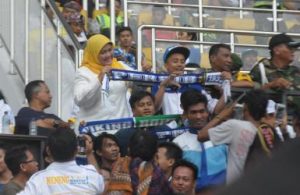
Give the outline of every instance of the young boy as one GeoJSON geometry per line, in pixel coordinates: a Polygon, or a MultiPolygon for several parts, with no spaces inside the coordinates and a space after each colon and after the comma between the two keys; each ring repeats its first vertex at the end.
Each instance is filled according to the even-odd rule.
{"type": "Polygon", "coordinates": [[[69,15],[65,18],[67,23],[69,24],[75,36],[80,44],[84,44],[87,40],[86,33],[85,35],[84,28],[84,20],[82,16],[78,13],[74,13],[69,15]]]}
{"type": "MultiPolygon", "coordinates": [[[[137,91],[133,91],[131,96],[129,100],[131,108],[132,108],[133,116],[136,117],[151,116],[155,114],[154,102],[154,98],[152,94],[146,91],[139,90],[137,91]]],[[[122,129],[118,131],[115,135],[119,141],[120,147],[121,156],[125,156],[127,154],[127,150],[130,138],[137,130],[145,130],[151,134],[155,134],[156,131],[165,130],[167,131],[172,129],[166,125],[161,126],[145,128],[134,128],[122,129]]]]}
{"type": "Polygon", "coordinates": [[[200,83],[180,85],[174,81],[174,78],[183,74],[184,73],[185,63],[186,59],[189,57],[190,51],[185,47],[177,46],[167,48],[164,54],[163,58],[165,65],[164,65],[167,72],[170,76],[166,80],[162,81],[159,85],[154,85],[152,89],[152,93],[155,94],[155,107],[157,111],[162,108],[163,114],[182,114],[183,111],[180,105],[180,97],[183,92],[190,88],[193,88],[199,91],[207,97],[208,101],[208,109],[210,113],[217,113],[223,108],[224,104],[223,96],[221,97],[219,102],[217,99],[213,99],[204,89],[200,83]]]}

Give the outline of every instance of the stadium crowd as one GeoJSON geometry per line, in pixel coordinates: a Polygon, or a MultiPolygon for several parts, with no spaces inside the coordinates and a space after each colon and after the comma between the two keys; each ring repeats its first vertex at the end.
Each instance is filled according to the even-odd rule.
{"type": "MultiPolygon", "coordinates": [[[[61,1],[63,16],[84,48],[83,59],[74,79],[74,109],[67,120],[45,111],[51,104],[52,96],[47,84],[41,80],[30,81],[26,86],[24,92],[29,106],[21,108],[15,117],[1,92],[0,105],[1,129],[7,128],[4,119],[7,114],[14,128],[14,134],[35,136],[31,132],[36,127],[36,135],[48,137],[42,161],[48,165],[40,171],[37,157],[30,147],[23,143],[10,147],[0,143],[0,193],[7,195],[70,194],[102,194],[113,195],[117,194],[156,195],[198,195],[222,193],[226,193],[227,186],[232,186],[261,165],[272,164],[273,156],[285,145],[300,136],[300,98],[296,96],[287,98],[286,105],[281,103],[282,91],[300,91],[300,72],[298,68],[290,65],[294,60],[296,50],[300,44],[285,33],[281,33],[270,37],[269,44],[270,58],[257,59],[258,52],[254,50],[246,50],[240,57],[232,52],[229,44],[217,43],[211,46],[208,55],[211,69],[203,69],[199,66],[201,54],[199,49],[180,44],[166,48],[162,57],[163,66],[161,73],[153,73],[151,64],[143,57],[142,70],[138,71],[137,54],[133,30],[129,27],[124,27],[124,17],[120,14],[121,0],[115,1],[116,29],[119,44],[115,45],[110,39],[110,17],[107,11],[97,16],[95,21],[86,20],[81,14],[81,4],[76,1],[61,1]],[[129,119],[133,120],[135,125],[104,130],[84,131],[89,126],[112,124],[117,126],[129,119]],[[96,30],[87,32],[85,28],[85,22],[91,24],[96,21],[96,30]],[[155,119],[160,119],[160,124],[141,125],[136,121],[143,120],[150,124],[155,119]],[[197,68],[197,73],[192,73],[185,68],[197,68]],[[241,89],[236,93],[230,92],[231,88],[241,89]],[[137,77],[129,77],[133,73],[137,77]]],[[[176,34],[162,32],[156,37],[171,38],[178,36],[178,40],[197,40],[197,33],[180,31],[176,34]]],[[[153,7],[153,23],[163,24],[166,14],[161,6],[153,7]]],[[[229,1],[215,0],[210,3],[226,6],[235,4],[239,1],[229,1]]],[[[292,7],[296,5],[283,1],[281,6],[292,7]]],[[[151,39],[147,31],[144,37],[151,39]]],[[[107,0],[106,9],[110,6],[107,0]]],[[[234,194],[234,189],[229,194],[234,194]]]]}

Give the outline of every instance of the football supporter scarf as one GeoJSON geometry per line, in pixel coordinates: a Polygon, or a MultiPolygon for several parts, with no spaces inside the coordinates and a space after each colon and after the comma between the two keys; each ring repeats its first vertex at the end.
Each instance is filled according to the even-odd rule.
{"type": "MultiPolygon", "coordinates": [[[[175,81],[181,85],[188,84],[200,83],[204,85],[220,85],[222,86],[225,99],[226,103],[231,96],[231,91],[230,82],[227,80],[223,80],[220,72],[201,72],[203,73],[193,74],[186,74],[179,76],[175,77],[175,81]]],[[[138,82],[155,83],[159,83],[163,81],[169,77],[169,75],[167,74],[159,74],[144,72],[133,71],[125,70],[113,69],[110,74],[109,77],[105,77],[104,81],[102,85],[102,90],[109,92],[109,86],[104,84],[110,81],[108,80],[116,80],[129,81],[138,82]]]]}
{"type": "MultiPolygon", "coordinates": [[[[125,70],[121,70],[113,69],[110,74],[110,79],[115,80],[131,81],[135,81],[153,83],[159,83],[163,81],[169,77],[169,75],[167,74],[159,74],[144,72],[133,71],[125,70]]],[[[175,79],[174,80],[180,84],[186,84],[201,83],[205,85],[219,85],[223,83],[223,79],[221,77],[221,73],[217,72],[204,73],[203,71],[203,73],[195,74],[187,74],[175,77],[175,79]]]]}
{"type": "MultiPolygon", "coordinates": [[[[104,132],[111,131],[115,131],[120,129],[133,128],[141,128],[146,127],[161,126],[166,124],[172,121],[177,121],[177,123],[180,123],[181,119],[181,115],[155,115],[153,116],[137,117],[117,119],[108,120],[94,121],[90,121],[82,125],[80,125],[79,130],[80,133],[90,133],[95,136],[97,136],[104,132]]],[[[169,131],[165,131],[161,130],[156,132],[157,137],[162,139],[167,138],[172,138],[188,130],[185,128],[175,128],[169,131]]]]}

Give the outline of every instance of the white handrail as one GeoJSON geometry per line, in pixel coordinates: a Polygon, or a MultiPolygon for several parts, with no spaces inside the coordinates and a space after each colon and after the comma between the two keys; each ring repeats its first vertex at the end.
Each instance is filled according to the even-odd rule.
{"type": "Polygon", "coordinates": [[[110,0],[110,25],[111,23],[110,28],[110,39],[113,44],[115,44],[115,0],[110,0]]]}
{"type": "Polygon", "coordinates": [[[61,42],[60,38],[62,30],[60,21],[58,21],[57,30],[57,106],[58,116],[61,116],[62,110],[61,112],[62,106],[61,108],[62,96],[62,92],[61,87],[62,89],[61,83],[62,77],[61,72],[62,72],[61,68],[62,62],[61,64],[62,57],[61,52],[62,54],[62,49],[61,42]]]}
{"type": "Polygon", "coordinates": [[[25,22],[24,20],[25,24],[25,83],[26,85],[29,81],[29,77],[28,79],[29,75],[29,0],[26,0],[25,3],[25,22]]]}
{"type": "MultiPolygon", "coordinates": [[[[273,0],[273,5],[272,9],[258,8],[248,8],[243,7],[243,0],[240,0],[239,5],[239,7],[219,6],[203,5],[203,0],[199,0],[199,4],[183,4],[185,3],[179,4],[173,3],[167,2],[169,3],[151,2],[146,2],[134,0],[124,0],[124,21],[128,22],[128,14],[126,13],[127,7],[128,9],[128,4],[147,5],[159,5],[171,7],[181,7],[198,8],[199,22],[200,23],[202,23],[200,21],[203,20],[203,17],[200,18],[200,16],[203,11],[203,9],[215,9],[226,10],[239,11],[240,13],[240,18],[243,18],[243,11],[247,11],[262,12],[272,13],[273,20],[275,18],[273,21],[273,28],[277,30],[277,27],[275,26],[277,22],[277,13],[300,13],[300,10],[278,10],[276,4],[276,0],[273,0]]],[[[201,24],[199,24],[199,27],[203,27],[201,24]]]]}
{"type": "Polygon", "coordinates": [[[14,72],[14,63],[13,63],[15,55],[14,56],[15,49],[14,45],[15,41],[14,34],[15,34],[14,27],[14,6],[15,0],[11,0],[10,9],[10,71],[13,72],[14,72]]]}
{"type": "MultiPolygon", "coordinates": [[[[253,31],[237,30],[215,29],[206,28],[188,27],[162,26],[164,25],[142,25],[138,27],[137,40],[137,44],[141,47],[138,47],[137,56],[138,54],[138,69],[141,70],[142,54],[142,47],[143,35],[142,37],[143,30],[148,29],[152,29],[152,33],[154,28],[156,33],[157,30],[178,31],[191,31],[200,32],[221,33],[228,33],[230,36],[230,45],[233,52],[235,50],[235,46],[251,46],[267,48],[269,46],[265,45],[261,45],[241,44],[236,44],[234,41],[234,37],[236,34],[243,35],[261,35],[265,36],[267,35],[271,36],[279,33],[274,32],[269,32],[253,31]]],[[[155,54],[155,41],[165,42],[180,43],[182,42],[198,44],[216,44],[213,42],[189,41],[174,40],[168,39],[154,39],[153,41],[153,35],[151,40],[152,46],[151,50],[152,56],[152,65],[155,66],[157,62],[153,61],[153,54],[155,54]],[[154,48],[153,46],[154,43],[154,48]]],[[[293,37],[300,38],[300,34],[292,33],[286,33],[289,35],[293,37]]],[[[153,70],[157,69],[153,66],[153,70]]]]}
{"type": "MultiPolygon", "coordinates": [[[[41,63],[40,61],[41,65],[41,70],[40,68],[41,75],[41,79],[44,80],[45,78],[45,25],[46,27],[45,22],[45,17],[43,9],[41,9],[41,28],[40,26],[41,32],[41,39],[40,37],[41,43],[40,45],[41,49],[41,59],[40,57],[41,63]]],[[[44,8],[45,6],[45,0],[41,0],[41,7],[44,8]]]]}
{"type": "Polygon", "coordinates": [[[272,8],[273,16],[273,31],[275,32],[279,31],[276,29],[278,28],[277,21],[277,5],[276,0],[273,0],[272,8]]]}
{"type": "MultiPolygon", "coordinates": [[[[151,43],[152,51],[152,66],[153,64],[152,68],[152,71],[156,72],[156,57],[155,53],[156,49],[155,51],[156,47],[156,41],[155,43],[156,37],[156,30],[157,29],[153,28],[151,30],[152,35],[151,33],[152,36],[151,37],[152,41],[151,39],[152,45],[151,43]]],[[[141,47],[143,45],[140,45],[140,49],[141,47]]]]}

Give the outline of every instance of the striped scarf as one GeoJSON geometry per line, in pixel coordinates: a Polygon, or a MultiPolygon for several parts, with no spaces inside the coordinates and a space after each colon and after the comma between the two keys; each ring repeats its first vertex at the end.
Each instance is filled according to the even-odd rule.
{"type": "MultiPolygon", "coordinates": [[[[153,83],[159,83],[163,81],[169,77],[169,74],[158,74],[146,72],[142,72],[125,70],[116,69],[112,69],[111,73],[110,74],[110,79],[113,80],[134,81],[153,83]]],[[[223,83],[223,79],[221,77],[221,73],[219,72],[211,72],[207,73],[204,72],[197,74],[187,74],[176,77],[174,80],[180,84],[186,84],[201,83],[207,85],[219,85],[223,83]]]]}
{"type": "Polygon", "coordinates": [[[161,126],[168,123],[172,121],[177,121],[178,123],[181,119],[181,115],[153,115],[155,116],[135,117],[131,118],[127,118],[108,120],[94,121],[90,121],[79,127],[79,132],[82,133],[90,133],[95,136],[97,136],[104,132],[109,131],[115,131],[120,129],[133,128],[138,128],[156,126],[161,126]]]}

